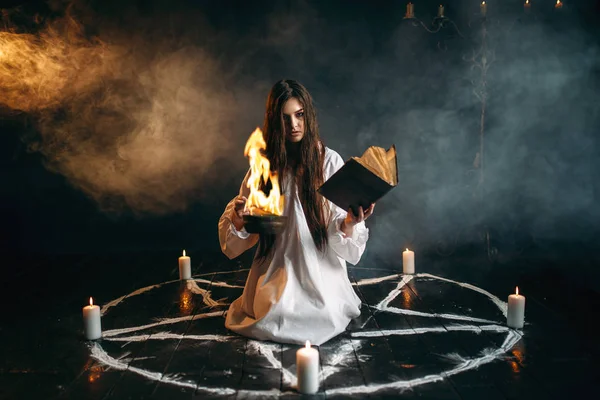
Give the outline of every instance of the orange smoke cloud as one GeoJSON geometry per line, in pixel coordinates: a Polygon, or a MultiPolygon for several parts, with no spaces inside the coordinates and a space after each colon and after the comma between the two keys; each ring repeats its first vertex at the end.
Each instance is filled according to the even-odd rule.
{"type": "Polygon", "coordinates": [[[218,155],[227,152],[228,143],[223,134],[229,123],[225,117],[234,106],[233,96],[226,89],[218,63],[201,49],[193,46],[182,47],[172,42],[156,43],[140,42],[132,38],[123,38],[118,42],[86,37],[83,27],[74,17],[68,16],[41,27],[36,33],[21,33],[14,29],[0,30],[0,104],[16,111],[29,113],[36,120],[39,137],[27,140],[30,148],[43,154],[48,168],[63,175],[97,202],[102,209],[115,212],[129,209],[135,212],[159,214],[184,210],[189,204],[192,196],[202,195],[202,190],[215,176],[208,172],[218,155]],[[145,50],[136,52],[137,47],[145,50]]]}
{"type": "Polygon", "coordinates": [[[105,56],[116,55],[105,51],[103,43],[98,40],[84,40],[81,26],[72,17],[65,17],[50,24],[38,34],[19,33],[8,31],[0,31],[0,101],[11,109],[30,112],[59,105],[62,100],[71,95],[86,89],[97,81],[96,77],[103,69],[108,60],[104,60],[105,56]]]}

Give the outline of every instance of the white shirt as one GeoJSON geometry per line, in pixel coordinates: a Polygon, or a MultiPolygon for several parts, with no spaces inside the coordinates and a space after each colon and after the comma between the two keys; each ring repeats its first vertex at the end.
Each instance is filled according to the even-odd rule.
{"type": "MultiPolygon", "coordinates": [[[[346,263],[357,264],[364,252],[368,236],[368,230],[363,221],[355,226],[352,237],[347,237],[339,230],[347,212],[328,201],[330,212],[328,216],[328,244],[323,251],[318,251],[309,230],[295,184],[286,184],[284,194],[285,198],[284,215],[288,217],[284,231],[278,235],[273,250],[269,256],[263,260],[254,259],[241,297],[231,304],[226,316],[226,327],[239,334],[257,339],[287,343],[304,344],[307,339],[313,344],[319,345],[344,331],[351,319],[359,316],[360,301],[348,279],[346,263]]],[[[219,222],[219,239],[222,250],[231,260],[258,243],[258,234],[250,234],[244,229],[237,231],[231,220],[235,198],[227,206],[219,222]]],[[[324,180],[328,179],[345,164],[340,154],[326,147],[324,163],[324,180]]],[[[246,175],[240,189],[240,194],[247,197],[249,193],[246,183],[249,175],[246,175]]]]}

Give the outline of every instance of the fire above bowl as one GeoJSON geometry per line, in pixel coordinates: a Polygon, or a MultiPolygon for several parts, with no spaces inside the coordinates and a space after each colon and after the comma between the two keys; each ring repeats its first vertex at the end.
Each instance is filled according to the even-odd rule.
{"type": "Polygon", "coordinates": [[[255,233],[274,234],[280,233],[285,228],[287,221],[287,216],[279,216],[271,214],[266,214],[264,215],[244,215],[243,218],[245,224],[245,228],[247,232],[251,233],[255,233]]]}

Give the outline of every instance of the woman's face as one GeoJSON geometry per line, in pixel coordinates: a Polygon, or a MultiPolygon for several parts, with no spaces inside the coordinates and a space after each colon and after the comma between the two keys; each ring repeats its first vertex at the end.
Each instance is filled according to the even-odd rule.
{"type": "Polygon", "coordinates": [[[301,141],[305,132],[305,125],[304,110],[302,105],[297,98],[291,98],[283,105],[283,116],[285,127],[285,136],[288,141],[297,143],[301,141]]]}

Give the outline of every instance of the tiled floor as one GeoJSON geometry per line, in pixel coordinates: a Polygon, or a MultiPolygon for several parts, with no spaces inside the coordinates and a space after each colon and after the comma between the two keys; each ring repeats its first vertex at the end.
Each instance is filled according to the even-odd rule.
{"type": "MultiPolygon", "coordinates": [[[[31,283],[13,288],[13,303],[0,330],[3,357],[0,372],[0,397],[10,399],[129,399],[254,398],[299,396],[294,388],[296,346],[250,340],[225,330],[223,314],[229,302],[241,294],[247,271],[247,259],[234,263],[217,256],[194,255],[194,281],[178,282],[175,259],[171,254],[117,255],[28,258],[20,263],[45,269],[38,281],[26,272],[14,274],[15,281],[31,283]],[[81,307],[90,293],[103,308],[103,338],[95,343],[82,340],[81,307]]],[[[554,280],[532,276],[520,278],[527,289],[526,325],[522,332],[506,328],[502,305],[511,289],[505,285],[512,280],[498,278],[498,274],[479,274],[454,262],[455,268],[440,269],[438,264],[422,261],[415,276],[403,276],[398,269],[350,268],[348,272],[363,303],[361,316],[350,324],[345,333],[320,346],[321,388],[317,397],[336,398],[529,399],[549,399],[598,392],[598,344],[580,331],[563,308],[554,308],[541,295],[556,290],[554,280]]],[[[598,303],[598,298],[589,299],[590,307],[598,303]]]]}

